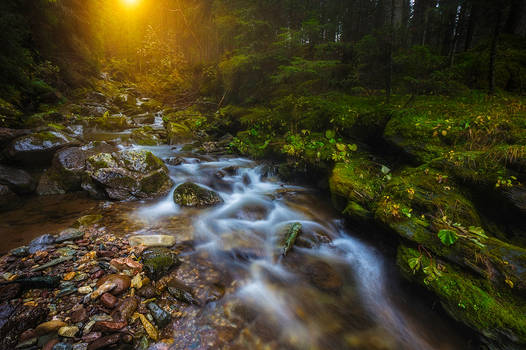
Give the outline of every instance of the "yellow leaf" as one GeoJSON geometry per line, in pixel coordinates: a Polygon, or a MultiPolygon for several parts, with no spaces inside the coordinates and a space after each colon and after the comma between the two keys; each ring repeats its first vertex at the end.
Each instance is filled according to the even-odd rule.
{"type": "Polygon", "coordinates": [[[510,279],[506,279],[505,282],[507,284],[511,287],[509,288],[513,288],[514,286],[514,284],[510,279]]]}
{"type": "Polygon", "coordinates": [[[442,131],[442,136],[447,136],[447,131],[445,130],[442,131]]]}
{"type": "Polygon", "coordinates": [[[138,314],[139,317],[143,326],[151,339],[155,341],[159,340],[158,339],[158,333],[154,326],[151,324],[143,314],[138,314]]]}

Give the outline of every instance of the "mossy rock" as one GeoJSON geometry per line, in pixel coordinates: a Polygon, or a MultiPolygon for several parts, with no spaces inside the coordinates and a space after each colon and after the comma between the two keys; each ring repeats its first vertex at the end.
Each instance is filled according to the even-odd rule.
{"type": "Polygon", "coordinates": [[[334,168],[331,176],[329,180],[329,185],[333,202],[337,208],[346,214],[356,219],[361,219],[370,218],[374,203],[379,195],[386,180],[384,175],[381,170],[383,166],[370,160],[368,156],[363,154],[357,154],[350,159],[348,163],[337,163],[334,168]]]}
{"type": "Polygon", "coordinates": [[[142,254],[142,261],[145,271],[152,280],[157,280],[170,271],[171,269],[180,264],[180,262],[175,253],[170,250],[170,249],[162,247],[157,247],[144,250],[142,254]]]}
{"type": "Polygon", "coordinates": [[[122,131],[126,129],[131,128],[126,117],[122,115],[115,115],[111,116],[106,113],[101,117],[97,118],[94,122],[97,127],[104,130],[115,131],[122,131]]]}
{"type": "Polygon", "coordinates": [[[160,169],[153,171],[142,177],[139,181],[140,188],[140,192],[147,198],[156,197],[161,194],[165,194],[169,192],[172,187],[172,181],[164,169],[160,169]]]}
{"type": "Polygon", "coordinates": [[[163,161],[159,158],[155,156],[152,152],[144,150],[137,151],[135,150],[127,150],[116,153],[115,156],[123,166],[127,169],[131,171],[143,173],[148,172],[155,171],[159,169],[167,170],[167,169],[163,161]]]}
{"type": "Polygon", "coordinates": [[[405,276],[409,279],[423,285],[437,296],[445,310],[455,319],[467,325],[484,336],[497,348],[521,348],[526,347],[526,300],[507,291],[497,290],[484,279],[472,275],[460,270],[453,265],[440,262],[440,267],[425,255],[420,254],[417,250],[401,245],[398,250],[397,263],[405,276]],[[413,270],[416,259],[420,259],[419,266],[413,270]]]}
{"type": "Polygon", "coordinates": [[[88,170],[93,171],[95,171],[104,168],[114,168],[119,166],[118,162],[115,159],[110,153],[99,153],[88,158],[87,161],[88,166],[88,170]]]}
{"type": "Polygon", "coordinates": [[[174,144],[179,143],[190,140],[193,136],[191,129],[187,126],[181,123],[169,122],[165,124],[166,126],[168,141],[170,144],[174,144]]]}
{"type": "Polygon", "coordinates": [[[14,140],[7,149],[7,154],[12,161],[26,164],[30,166],[49,164],[55,152],[62,148],[79,145],[79,142],[69,136],[57,131],[45,131],[36,133],[20,137],[14,140]]]}
{"type": "Polygon", "coordinates": [[[152,128],[147,126],[141,128],[133,130],[130,138],[132,142],[139,145],[148,146],[154,146],[159,145],[160,141],[158,137],[154,132],[152,128]]]}
{"type": "Polygon", "coordinates": [[[214,206],[219,204],[223,202],[222,198],[215,192],[204,188],[190,182],[188,182],[178,186],[175,190],[173,196],[175,203],[181,206],[185,207],[189,207],[204,208],[214,206]]]}

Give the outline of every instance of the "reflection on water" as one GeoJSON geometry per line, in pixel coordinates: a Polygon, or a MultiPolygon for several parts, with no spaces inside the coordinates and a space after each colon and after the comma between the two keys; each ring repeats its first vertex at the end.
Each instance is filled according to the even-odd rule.
{"type": "MultiPolygon", "coordinates": [[[[104,213],[103,225],[114,234],[171,234],[190,248],[181,252],[182,261],[189,262],[175,272],[177,278],[194,290],[197,298],[208,301],[204,307],[176,305],[181,315],[175,323],[173,349],[203,348],[340,349],[467,349],[466,340],[433,311],[417,302],[408,306],[402,301],[416,299],[397,287],[397,275],[386,269],[383,255],[345,230],[338,215],[332,211],[322,195],[309,189],[281,183],[262,166],[245,159],[224,156],[215,158],[180,152],[167,146],[137,147],[151,150],[162,158],[178,156],[185,160],[179,166],[169,166],[170,174],[176,185],[191,181],[218,192],[225,202],[218,207],[202,210],[180,208],[172,200],[173,192],[156,201],[128,203],[104,203],[98,206],[92,201],[85,199],[70,200],[69,205],[52,202],[37,204],[37,200],[10,214],[8,235],[23,240],[34,236],[38,227],[52,220],[53,211],[61,224],[53,228],[58,230],[88,210],[104,213]],[[302,231],[293,250],[285,257],[281,256],[280,240],[290,223],[302,223],[302,231]],[[448,337],[438,338],[435,333],[447,333],[448,337]]],[[[9,243],[4,249],[19,245],[18,241],[9,243]]],[[[46,227],[45,234],[53,229],[46,227]]]]}

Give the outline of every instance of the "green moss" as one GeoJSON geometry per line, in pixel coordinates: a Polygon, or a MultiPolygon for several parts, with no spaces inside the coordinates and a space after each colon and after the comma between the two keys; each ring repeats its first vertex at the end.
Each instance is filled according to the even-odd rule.
{"type": "Polygon", "coordinates": [[[435,278],[428,278],[423,271],[426,266],[436,266],[436,262],[432,261],[426,256],[415,250],[401,245],[398,251],[397,262],[405,276],[423,285],[437,295],[445,309],[449,312],[451,316],[478,331],[493,340],[500,340],[507,337],[509,343],[515,342],[526,345],[526,304],[524,300],[511,294],[494,289],[486,280],[475,277],[459,270],[453,265],[440,263],[444,266],[435,278]],[[415,274],[410,267],[410,260],[421,257],[421,266],[415,274]]]}
{"type": "Polygon", "coordinates": [[[348,163],[337,163],[332,172],[329,182],[330,189],[334,204],[341,210],[345,208],[344,212],[352,217],[363,218],[370,216],[369,211],[373,208],[373,204],[376,200],[381,191],[382,187],[385,182],[385,178],[380,165],[371,161],[367,155],[359,153],[355,153],[350,159],[348,163]]]}
{"type": "Polygon", "coordinates": [[[216,193],[199,186],[193,183],[188,182],[180,185],[175,189],[173,196],[175,202],[180,205],[186,207],[192,207],[203,208],[213,206],[219,204],[223,201],[220,196],[216,193]]]}
{"type": "Polygon", "coordinates": [[[141,178],[140,183],[140,191],[148,195],[156,195],[161,192],[166,192],[170,190],[172,183],[171,179],[163,168],[153,172],[141,178]]]}
{"type": "Polygon", "coordinates": [[[155,146],[159,144],[159,140],[157,136],[154,133],[152,128],[148,126],[145,126],[138,129],[134,129],[132,132],[131,136],[131,140],[135,143],[139,145],[148,146],[155,146]]]}
{"type": "Polygon", "coordinates": [[[87,164],[92,168],[89,170],[96,170],[104,168],[113,168],[118,167],[118,164],[111,154],[107,153],[99,153],[99,154],[92,156],[91,157],[87,159],[87,164]]]}

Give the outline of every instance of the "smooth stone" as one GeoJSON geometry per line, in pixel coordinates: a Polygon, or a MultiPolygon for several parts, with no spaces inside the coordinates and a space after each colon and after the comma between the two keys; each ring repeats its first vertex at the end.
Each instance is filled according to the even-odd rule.
{"type": "Polygon", "coordinates": [[[72,344],[66,343],[56,343],[52,349],[53,350],[72,350],[73,348],[72,344]]]}
{"type": "Polygon", "coordinates": [[[223,199],[215,192],[204,188],[196,184],[188,182],[178,186],[175,190],[173,194],[173,198],[175,203],[181,206],[186,207],[205,208],[217,205],[223,203],[223,199]]]}
{"type": "Polygon", "coordinates": [[[21,349],[33,346],[33,345],[37,344],[38,338],[36,337],[34,337],[19,343],[16,347],[15,349],[21,349]]]}
{"type": "Polygon", "coordinates": [[[54,339],[52,339],[46,342],[44,346],[43,345],[42,350],[53,350],[54,346],[60,342],[60,340],[56,338],[54,339]]]}
{"type": "Polygon", "coordinates": [[[156,304],[152,302],[147,305],[147,306],[150,311],[151,312],[156,323],[160,330],[161,329],[165,327],[170,323],[171,319],[171,318],[170,314],[156,304]]]}
{"type": "Polygon", "coordinates": [[[17,257],[24,257],[30,254],[29,251],[29,247],[27,246],[23,246],[14,249],[10,251],[10,254],[17,257]]]}
{"type": "Polygon", "coordinates": [[[74,258],[71,256],[63,256],[58,258],[57,258],[43,265],[36,268],[32,269],[32,272],[36,272],[41,271],[47,268],[52,267],[54,266],[70,260],[74,258]]]}
{"type": "Polygon", "coordinates": [[[83,286],[79,288],[78,291],[81,294],[88,294],[92,292],[93,291],[91,287],[89,286],[83,286]]]}
{"type": "Polygon", "coordinates": [[[63,337],[72,338],[79,332],[79,328],[75,326],[66,326],[64,327],[63,327],[58,330],[58,334],[63,337]]]}
{"type": "Polygon", "coordinates": [[[88,316],[86,309],[84,307],[80,307],[80,308],[72,312],[70,316],[72,322],[74,323],[78,323],[83,322],[86,320],[87,320],[88,316]]]}
{"type": "Polygon", "coordinates": [[[93,331],[108,332],[112,333],[120,330],[127,326],[127,322],[102,321],[100,321],[95,323],[92,329],[93,331]]]}
{"type": "Polygon", "coordinates": [[[176,242],[175,236],[163,235],[137,235],[129,238],[128,240],[131,246],[136,246],[141,245],[147,247],[169,247],[173,246],[176,242]]]}
{"type": "Polygon", "coordinates": [[[101,297],[101,302],[107,307],[111,309],[114,308],[118,301],[118,300],[116,297],[109,293],[104,293],[101,297]]]}
{"type": "Polygon", "coordinates": [[[115,283],[116,287],[111,290],[111,294],[116,295],[117,295],[129,289],[131,285],[131,279],[129,276],[123,275],[114,274],[110,274],[103,277],[97,281],[97,287],[99,287],[106,282],[115,283]]]}
{"type": "Polygon", "coordinates": [[[68,325],[66,323],[60,320],[52,320],[39,324],[35,329],[35,331],[37,335],[42,335],[57,331],[61,328],[68,325]]]}
{"type": "Polygon", "coordinates": [[[157,247],[153,248],[150,248],[142,252],[143,266],[149,278],[153,280],[157,280],[158,279],[167,273],[175,266],[179,264],[179,261],[175,253],[170,250],[166,248],[161,247],[157,247]]]}
{"type": "Polygon", "coordinates": [[[85,233],[76,229],[71,228],[63,231],[57,236],[56,235],[55,242],[57,243],[61,243],[67,241],[74,241],[83,238],[84,234],[85,233]]]}
{"type": "Polygon", "coordinates": [[[126,322],[130,319],[139,306],[139,301],[134,297],[128,297],[118,306],[113,315],[112,315],[114,319],[120,320],[126,322]]]}
{"type": "Polygon", "coordinates": [[[97,350],[102,349],[119,342],[121,335],[118,333],[108,336],[100,338],[89,344],[87,349],[90,350],[97,350]]]}

